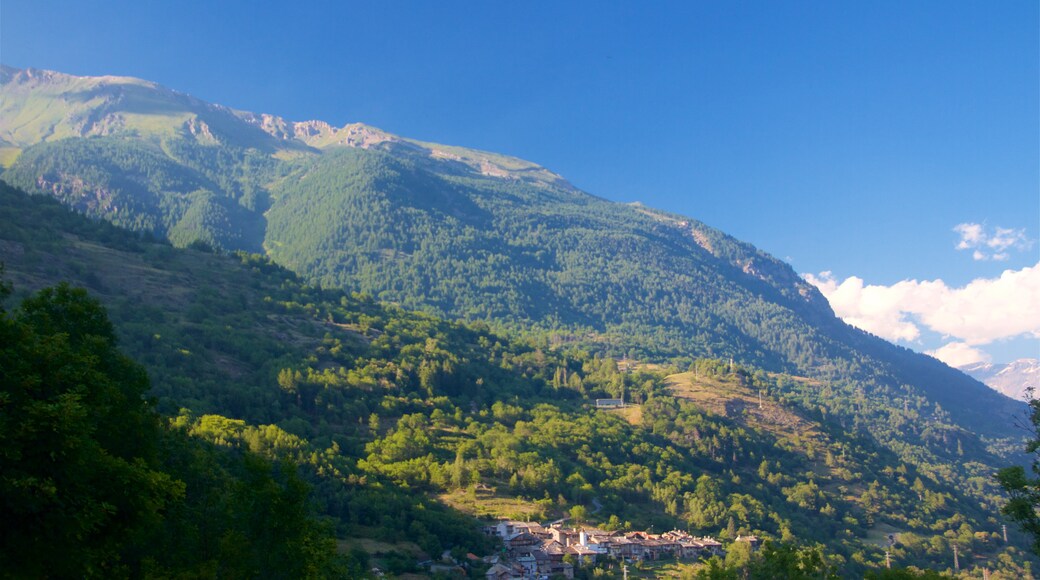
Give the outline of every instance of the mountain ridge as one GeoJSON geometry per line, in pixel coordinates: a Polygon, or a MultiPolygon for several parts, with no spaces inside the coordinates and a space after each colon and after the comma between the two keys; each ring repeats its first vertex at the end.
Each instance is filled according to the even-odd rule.
{"type": "Polygon", "coordinates": [[[457,162],[482,175],[511,179],[520,179],[572,188],[562,177],[536,164],[514,157],[469,148],[429,143],[402,137],[362,123],[349,123],[339,128],[321,120],[292,121],[276,115],[250,112],[210,103],[151,81],[125,76],[80,76],[34,68],[20,69],[0,64],[0,82],[7,105],[0,107],[0,141],[17,148],[68,137],[105,136],[130,131],[161,134],[184,130],[204,141],[223,139],[240,140],[246,136],[246,144],[271,153],[288,154],[339,146],[367,148],[379,146],[403,146],[432,159],[457,162]],[[142,126],[137,119],[127,117],[129,111],[158,112],[148,107],[157,101],[173,101],[157,111],[170,117],[168,124],[157,126],[142,126]],[[52,108],[69,105],[72,100],[101,107],[95,114],[53,114],[52,108]],[[229,125],[231,118],[270,137],[265,139],[229,125]],[[27,93],[44,100],[43,109],[26,107],[27,93]],[[27,118],[10,112],[32,108],[37,114],[27,118]],[[57,97],[71,92],[75,97],[57,97]]]}
{"type": "Polygon", "coordinates": [[[1004,433],[962,399],[984,402],[998,415],[1017,413],[1018,407],[974,381],[839,322],[821,294],[786,263],[694,219],[631,204],[616,203],[582,192],[548,169],[516,158],[463,148],[425,144],[355,123],[338,129],[321,122],[292,123],[274,115],[257,115],[203,102],[152,83],[119,77],[90,78],[5,68],[0,115],[0,137],[20,150],[2,178],[28,191],[55,196],[83,212],[186,245],[196,241],[231,250],[264,251],[277,262],[324,286],[359,290],[381,299],[442,316],[487,320],[519,332],[546,332],[552,341],[651,360],[706,356],[731,357],[778,371],[856,379],[893,398],[917,384],[965,423],[983,432],[1004,433]],[[67,95],[69,86],[110,86],[144,87],[149,93],[106,92],[93,108],[67,95]]]}

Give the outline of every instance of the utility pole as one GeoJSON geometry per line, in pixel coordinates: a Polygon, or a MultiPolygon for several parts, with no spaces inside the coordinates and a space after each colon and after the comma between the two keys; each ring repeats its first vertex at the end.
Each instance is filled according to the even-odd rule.
{"type": "Polygon", "coordinates": [[[1006,524],[1002,524],[1003,539],[1006,545],[1008,543],[1007,528],[1006,524]]]}
{"type": "Polygon", "coordinates": [[[957,544],[953,544],[954,563],[956,572],[960,572],[959,571],[958,549],[957,544]]]}
{"type": "Polygon", "coordinates": [[[886,568],[889,569],[891,568],[890,556],[890,552],[886,549],[885,556],[886,564],[886,568]]]}
{"type": "Polygon", "coordinates": [[[622,564],[623,578],[624,580],[628,580],[627,566],[625,561],[622,557],[622,564]]]}
{"type": "Polygon", "coordinates": [[[763,391],[759,390],[758,397],[758,405],[760,409],[763,407],[762,398],[762,392],[763,391]]]}

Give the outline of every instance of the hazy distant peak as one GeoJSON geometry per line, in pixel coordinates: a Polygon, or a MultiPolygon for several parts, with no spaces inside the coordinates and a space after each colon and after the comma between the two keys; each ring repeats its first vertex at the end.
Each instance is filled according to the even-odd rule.
{"type": "Polygon", "coordinates": [[[1027,388],[1040,389],[1040,360],[1032,358],[1023,358],[1004,364],[1000,364],[981,362],[957,367],[963,372],[1007,396],[1021,400],[1028,400],[1027,388]]]}

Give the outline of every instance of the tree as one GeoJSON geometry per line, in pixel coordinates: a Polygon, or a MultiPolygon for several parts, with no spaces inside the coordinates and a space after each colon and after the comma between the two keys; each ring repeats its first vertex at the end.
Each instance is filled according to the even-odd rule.
{"type": "Polygon", "coordinates": [[[1034,477],[1030,477],[1023,466],[1007,467],[999,471],[996,477],[999,483],[1011,497],[1001,511],[1020,526],[1022,530],[1032,535],[1033,539],[1032,550],[1040,555],[1040,504],[1040,398],[1030,400],[1030,416],[1034,437],[1026,446],[1026,451],[1035,455],[1031,467],[1034,477]]]}
{"type": "Polygon", "coordinates": [[[158,527],[164,508],[183,494],[183,485],[160,470],[157,445],[160,429],[158,418],[143,397],[149,385],[142,369],[115,350],[114,332],[103,308],[83,291],[63,285],[27,299],[14,317],[0,313],[0,479],[0,568],[17,577],[126,575],[131,554],[142,546],[134,545],[158,527]]]}
{"type": "Polygon", "coordinates": [[[816,579],[827,580],[839,578],[836,570],[827,561],[821,548],[808,546],[801,547],[790,544],[780,544],[767,541],[759,552],[759,557],[754,559],[750,574],[752,578],[784,578],[792,580],[808,579],[816,579]]]}
{"type": "MultiPolygon", "coordinates": [[[[116,350],[114,333],[104,308],[82,290],[63,285],[31,296],[12,315],[0,310],[0,482],[0,576],[19,578],[227,577],[319,578],[339,575],[330,528],[312,517],[307,487],[290,464],[271,463],[257,455],[225,447],[242,435],[244,422],[217,416],[203,416],[200,434],[226,446],[209,444],[177,427],[166,428],[145,395],[150,385],[142,368],[116,350]]],[[[186,412],[174,422],[185,426],[193,420],[186,412]]],[[[7,287],[0,282],[0,296],[7,287]]]]}
{"type": "Polygon", "coordinates": [[[697,580],[738,580],[741,576],[738,569],[726,566],[718,556],[713,556],[707,561],[706,565],[692,574],[685,573],[680,577],[684,580],[691,578],[697,580]]]}
{"type": "Polygon", "coordinates": [[[577,523],[583,523],[587,516],[587,511],[584,505],[574,505],[570,510],[569,514],[572,519],[577,523]]]}

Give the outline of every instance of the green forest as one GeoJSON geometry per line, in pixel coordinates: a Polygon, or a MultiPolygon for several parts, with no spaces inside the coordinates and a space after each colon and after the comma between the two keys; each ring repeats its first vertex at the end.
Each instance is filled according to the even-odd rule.
{"type": "MultiPolygon", "coordinates": [[[[160,416],[146,397],[150,386],[145,369],[118,351],[114,329],[103,307],[84,290],[62,285],[35,293],[10,313],[0,309],[0,362],[3,452],[0,456],[0,500],[3,520],[0,562],[5,577],[65,577],[96,578],[193,576],[301,578],[349,573],[336,555],[328,523],[315,514],[307,489],[294,464],[279,459],[269,460],[243,447],[232,447],[194,433],[189,426],[160,416]]],[[[0,287],[0,298],[11,292],[7,285],[0,287]]]]}
{"type": "MultiPolygon", "coordinates": [[[[885,572],[885,536],[899,534],[889,554],[896,567],[952,572],[952,548],[1008,578],[1026,576],[1038,562],[1026,551],[1031,542],[1009,525],[1010,544],[1000,535],[1002,496],[992,475],[998,467],[1021,460],[1019,441],[977,436],[926,389],[880,380],[900,375],[865,357],[846,363],[860,373],[806,376],[736,357],[676,356],[650,360],[637,351],[617,353],[545,328],[519,332],[482,320],[453,322],[359,293],[318,286],[255,253],[227,253],[203,242],[186,249],[72,213],[54,201],[0,185],[0,246],[5,264],[3,343],[3,519],[19,525],[6,527],[0,563],[15,576],[362,577],[375,567],[396,575],[413,571],[421,556],[493,554],[500,548],[480,530],[488,518],[547,520],[568,516],[609,530],[682,529],[727,541],[752,533],[775,542],[754,555],[739,552],[690,573],[712,578],[778,566],[823,570],[849,578],[885,572]],[[616,413],[595,409],[594,398],[623,397],[637,406],[616,413]]],[[[601,569],[578,571],[594,578],[618,572],[601,569]]]]}

